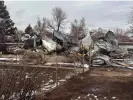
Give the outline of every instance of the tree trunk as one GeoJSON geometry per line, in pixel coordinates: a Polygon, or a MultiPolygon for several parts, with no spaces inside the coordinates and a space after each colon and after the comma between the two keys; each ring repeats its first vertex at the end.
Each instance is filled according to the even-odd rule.
{"type": "Polygon", "coordinates": [[[57,32],[59,32],[60,26],[60,21],[57,28],[57,32]]]}

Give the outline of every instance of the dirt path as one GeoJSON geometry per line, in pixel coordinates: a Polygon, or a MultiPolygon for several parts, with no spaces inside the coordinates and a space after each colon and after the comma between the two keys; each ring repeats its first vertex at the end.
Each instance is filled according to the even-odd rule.
{"type": "Polygon", "coordinates": [[[57,88],[51,92],[46,94],[46,98],[42,100],[133,100],[133,71],[124,69],[116,69],[112,71],[108,70],[108,71],[103,68],[104,69],[94,69],[89,72],[89,71],[85,73],[74,77],[67,81],[67,83],[62,86],[61,86],[57,88]]]}

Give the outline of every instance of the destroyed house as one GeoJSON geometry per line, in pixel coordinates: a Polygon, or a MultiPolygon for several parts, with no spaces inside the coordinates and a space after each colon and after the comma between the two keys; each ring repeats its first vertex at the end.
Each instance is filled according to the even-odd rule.
{"type": "Polygon", "coordinates": [[[118,39],[116,35],[111,31],[110,30],[106,33],[105,37],[106,41],[110,43],[115,46],[118,46],[118,39]]]}
{"type": "Polygon", "coordinates": [[[100,39],[104,39],[105,35],[105,33],[100,31],[92,33],[91,32],[91,37],[94,42],[99,40],[100,39]]]}
{"type": "Polygon", "coordinates": [[[31,38],[30,34],[23,34],[22,38],[21,36],[21,41],[23,41],[23,42],[31,38]]]}
{"type": "Polygon", "coordinates": [[[46,36],[51,39],[53,38],[53,33],[49,31],[46,31],[42,33],[41,32],[40,37],[43,39],[42,37],[45,37],[46,36]]]}
{"type": "Polygon", "coordinates": [[[108,54],[113,51],[115,51],[118,47],[118,41],[116,36],[112,31],[104,32],[101,31],[93,33],[92,32],[91,36],[95,46],[97,46],[99,48],[99,52],[103,54],[108,54]]]}
{"type": "Polygon", "coordinates": [[[53,34],[53,40],[59,44],[63,46],[67,46],[76,45],[78,43],[78,39],[77,39],[73,37],[60,32],[56,32],[56,30],[53,34]]]}
{"type": "Polygon", "coordinates": [[[24,46],[25,49],[32,49],[36,47],[34,46],[38,46],[42,45],[42,42],[39,35],[35,35],[35,39],[33,35],[33,37],[31,37],[25,41],[24,46]],[[35,45],[34,43],[35,41],[35,45]]]}

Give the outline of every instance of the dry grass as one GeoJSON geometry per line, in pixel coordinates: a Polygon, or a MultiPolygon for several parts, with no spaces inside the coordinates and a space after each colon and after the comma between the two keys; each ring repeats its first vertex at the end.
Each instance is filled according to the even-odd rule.
{"type": "Polygon", "coordinates": [[[35,52],[28,50],[26,51],[25,52],[23,56],[24,62],[29,63],[30,62],[34,64],[42,64],[46,63],[47,58],[46,60],[44,53],[40,51],[39,52],[35,52]]]}
{"type": "Polygon", "coordinates": [[[9,69],[1,69],[0,72],[0,100],[33,100],[35,97],[35,93],[36,89],[40,87],[39,84],[41,81],[40,79],[36,80],[36,76],[40,73],[36,71],[37,72],[32,73],[31,77],[25,72],[28,71],[24,68],[20,70],[8,68],[9,69]]]}

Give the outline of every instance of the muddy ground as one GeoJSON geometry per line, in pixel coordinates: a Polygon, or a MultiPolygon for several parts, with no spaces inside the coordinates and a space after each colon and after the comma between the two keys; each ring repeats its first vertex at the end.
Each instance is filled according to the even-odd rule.
{"type": "Polygon", "coordinates": [[[93,68],[95,69],[91,69],[91,70],[77,76],[75,76],[70,79],[63,85],[57,88],[50,92],[46,93],[45,98],[42,100],[133,100],[133,72],[132,70],[122,69],[117,69],[99,68],[93,68]]]}

